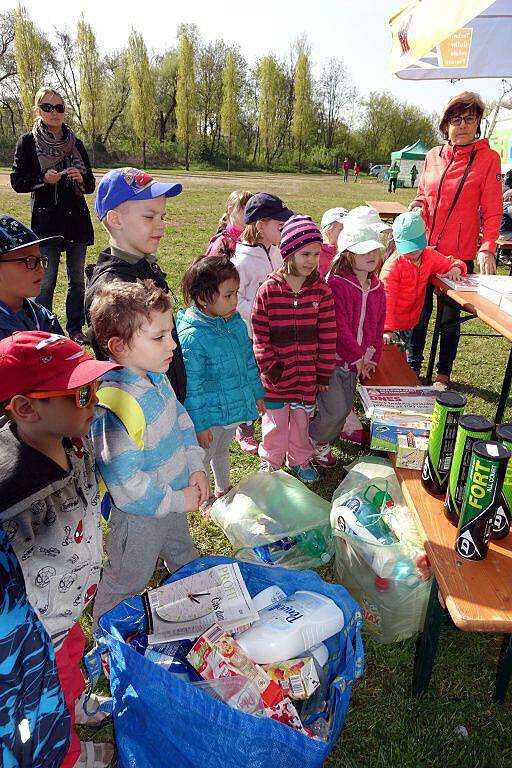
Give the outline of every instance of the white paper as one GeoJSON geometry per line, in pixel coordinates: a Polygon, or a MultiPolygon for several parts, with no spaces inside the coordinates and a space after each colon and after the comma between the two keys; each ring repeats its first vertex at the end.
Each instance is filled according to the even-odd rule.
{"type": "Polygon", "coordinates": [[[360,386],[358,390],[367,418],[384,411],[395,411],[401,413],[411,413],[429,416],[433,413],[436,398],[439,392],[432,387],[419,386],[415,387],[404,387],[392,386],[388,387],[366,386],[360,386]]]}

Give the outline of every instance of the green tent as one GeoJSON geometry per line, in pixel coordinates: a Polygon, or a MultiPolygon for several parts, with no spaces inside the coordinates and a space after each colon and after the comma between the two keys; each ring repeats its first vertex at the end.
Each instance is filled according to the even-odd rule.
{"type": "Polygon", "coordinates": [[[396,159],[400,167],[399,182],[400,186],[411,186],[411,169],[415,164],[418,172],[416,182],[416,186],[422,170],[425,157],[429,150],[420,139],[414,143],[391,153],[391,165],[396,159]]]}

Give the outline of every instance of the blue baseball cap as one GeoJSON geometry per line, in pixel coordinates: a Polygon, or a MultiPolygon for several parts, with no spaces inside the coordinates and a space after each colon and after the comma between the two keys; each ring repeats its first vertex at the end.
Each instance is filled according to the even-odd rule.
{"type": "Polygon", "coordinates": [[[422,250],[426,247],[427,243],[425,227],[422,219],[420,215],[417,211],[408,211],[399,215],[395,220],[393,224],[393,237],[396,249],[398,253],[404,255],[418,250],[422,250]]]}
{"type": "Polygon", "coordinates": [[[130,200],[146,200],[161,197],[171,197],[176,196],[182,192],[182,184],[175,182],[157,182],[149,174],[142,170],[129,167],[109,170],[103,177],[98,187],[95,205],[96,214],[101,222],[109,211],[114,209],[123,203],[130,200]]]}
{"type": "Polygon", "coordinates": [[[23,249],[31,245],[38,245],[61,244],[65,239],[61,236],[52,236],[43,238],[39,238],[31,229],[9,215],[0,213],[0,256],[4,254],[23,249]]]}
{"type": "Polygon", "coordinates": [[[244,223],[249,224],[255,222],[264,218],[268,218],[280,221],[287,221],[294,213],[285,206],[284,202],[277,196],[267,193],[262,192],[254,195],[248,200],[244,212],[244,223]]]}

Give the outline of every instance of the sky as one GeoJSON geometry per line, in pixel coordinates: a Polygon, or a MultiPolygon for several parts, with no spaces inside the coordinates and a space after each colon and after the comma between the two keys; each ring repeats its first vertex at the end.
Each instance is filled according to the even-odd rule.
{"type": "MultiPolygon", "coordinates": [[[[176,31],[179,23],[196,23],[204,40],[222,38],[228,45],[236,44],[250,64],[269,52],[285,57],[294,41],[305,32],[311,45],[315,72],[319,73],[324,60],[330,57],[342,58],[353,82],[362,96],[373,90],[387,90],[402,100],[415,104],[427,111],[440,112],[442,107],[455,93],[466,89],[478,91],[485,100],[496,99],[502,91],[501,80],[430,81],[416,82],[401,80],[388,72],[388,57],[390,38],[388,22],[390,17],[406,4],[404,0],[258,0],[252,3],[245,0],[189,0],[185,2],[169,0],[52,0],[48,3],[41,0],[22,0],[36,25],[50,34],[56,25],[74,34],[79,16],[83,11],[86,21],[94,28],[101,53],[125,47],[131,27],[143,35],[149,52],[162,52],[176,44],[176,31]]],[[[16,2],[0,0],[0,9],[14,8],[16,2]]]]}

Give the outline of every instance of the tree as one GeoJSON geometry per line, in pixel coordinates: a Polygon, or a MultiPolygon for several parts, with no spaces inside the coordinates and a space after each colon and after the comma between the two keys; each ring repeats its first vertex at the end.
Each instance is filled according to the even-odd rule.
{"type": "Polygon", "coordinates": [[[227,143],[228,157],[228,172],[230,169],[230,162],[232,153],[233,145],[237,138],[239,126],[239,86],[237,77],[236,62],[233,52],[230,50],[227,55],[223,73],[223,94],[221,114],[221,119],[222,131],[227,143]]]}
{"type": "Polygon", "coordinates": [[[309,58],[308,53],[302,52],[298,57],[295,69],[294,94],[292,125],[292,134],[295,141],[298,152],[298,159],[299,169],[302,170],[302,152],[312,132],[313,122],[312,85],[309,58]]]}
{"type": "Polygon", "coordinates": [[[276,59],[273,55],[268,55],[259,62],[258,69],[259,86],[260,90],[259,97],[259,105],[258,124],[260,145],[264,154],[266,170],[270,170],[272,160],[283,146],[287,127],[287,113],[286,109],[287,97],[287,83],[286,78],[276,59]]]}
{"type": "Polygon", "coordinates": [[[347,103],[351,86],[343,63],[340,59],[330,58],[324,65],[317,88],[320,101],[320,107],[325,144],[328,149],[332,147],[341,116],[343,105],[347,103]]]}
{"type": "Polygon", "coordinates": [[[185,167],[189,170],[190,147],[197,130],[197,89],[195,75],[195,67],[193,42],[187,31],[183,29],[180,39],[178,54],[178,65],[176,102],[177,138],[185,147],[185,167]]]}
{"type": "Polygon", "coordinates": [[[44,66],[42,53],[43,49],[41,36],[33,23],[30,19],[25,8],[20,5],[17,10],[14,31],[14,52],[18,76],[24,126],[28,131],[33,123],[33,110],[34,98],[43,81],[44,66]]]}
{"type": "Polygon", "coordinates": [[[95,35],[91,26],[87,24],[82,16],[77,25],[76,54],[78,61],[80,80],[80,101],[81,123],[91,148],[91,161],[93,166],[95,161],[94,144],[100,135],[105,113],[104,94],[104,80],[95,35]]]}
{"type": "Polygon", "coordinates": [[[210,159],[214,155],[220,139],[221,127],[222,89],[223,73],[226,57],[226,46],[223,41],[219,40],[201,46],[197,52],[197,102],[200,128],[205,155],[210,159]]]}
{"type": "Polygon", "coordinates": [[[128,53],[126,49],[106,56],[104,62],[105,76],[106,80],[105,91],[105,104],[109,106],[105,119],[104,131],[101,137],[101,143],[106,144],[110,137],[116,124],[125,113],[130,93],[130,87],[128,73],[128,53]]]}
{"type": "Polygon", "coordinates": [[[151,72],[145,43],[142,36],[133,29],[129,36],[128,51],[128,70],[131,93],[130,100],[130,106],[132,121],[132,127],[142,146],[142,163],[144,170],[146,167],[146,144],[154,130],[154,121],[156,108],[155,87],[151,72]]]}
{"type": "Polygon", "coordinates": [[[159,138],[160,142],[164,142],[166,134],[171,125],[175,133],[176,122],[175,118],[178,60],[178,55],[176,50],[172,49],[161,55],[156,57],[153,69],[156,91],[156,98],[157,106],[159,138]]]}

